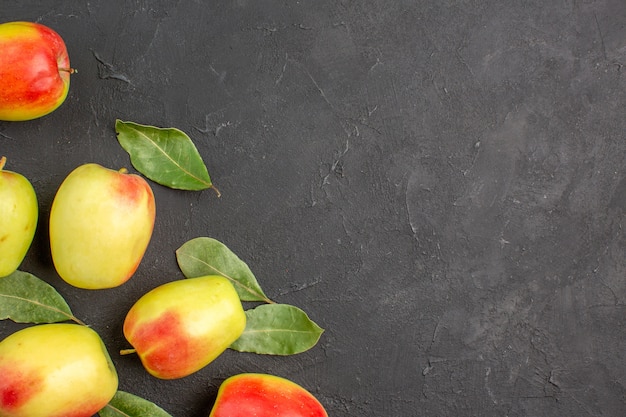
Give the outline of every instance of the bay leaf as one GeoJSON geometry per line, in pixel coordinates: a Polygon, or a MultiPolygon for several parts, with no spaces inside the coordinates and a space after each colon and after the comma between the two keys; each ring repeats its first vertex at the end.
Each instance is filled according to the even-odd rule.
{"type": "Polygon", "coordinates": [[[248,265],[244,262],[225,245],[217,240],[209,237],[197,237],[183,244],[176,252],[177,261],[181,270],[187,279],[209,275],[220,275],[230,280],[242,301],[260,301],[268,303],[273,303],[264,293],[248,265]]]}
{"type": "Polygon", "coordinates": [[[118,390],[113,399],[97,414],[101,417],[144,417],[148,416],[153,417],[172,417],[170,414],[155,404],[147,400],[130,393],[118,390]]]}
{"type": "Polygon", "coordinates": [[[123,149],[130,155],[132,165],[141,173],[153,181],[170,188],[195,191],[212,188],[219,194],[217,190],[213,185],[206,166],[191,138],[181,130],[174,128],[162,128],[118,120],[115,125],[118,140],[123,149]]]}
{"type": "Polygon", "coordinates": [[[290,355],[303,352],[315,346],[324,330],[311,320],[306,313],[297,307],[287,304],[264,304],[246,311],[247,322],[243,334],[229,348],[242,352],[249,352],[261,354],[280,355],[290,355]]]}
{"type": "Polygon", "coordinates": [[[19,323],[52,323],[72,320],[81,323],[73,315],[65,299],[49,284],[32,274],[18,270],[11,274],[0,279],[0,320],[9,319],[19,323]]]}

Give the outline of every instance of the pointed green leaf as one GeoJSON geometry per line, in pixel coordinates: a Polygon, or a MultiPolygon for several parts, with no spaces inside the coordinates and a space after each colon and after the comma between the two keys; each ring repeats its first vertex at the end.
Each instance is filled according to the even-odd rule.
{"type": "Polygon", "coordinates": [[[63,297],[49,284],[29,273],[18,271],[0,279],[0,320],[9,319],[19,323],[52,323],[70,320],[77,321],[63,297]]]}
{"type": "Polygon", "coordinates": [[[304,311],[294,306],[286,304],[265,304],[246,311],[247,321],[243,334],[229,348],[242,352],[251,352],[260,354],[283,355],[290,355],[303,352],[313,347],[318,341],[324,330],[311,320],[304,311]]]}
{"type": "Polygon", "coordinates": [[[100,417],[144,417],[148,416],[153,417],[172,417],[171,415],[155,404],[147,400],[132,394],[122,391],[117,391],[117,392],[111,401],[98,413],[100,417]]]}
{"type": "Polygon", "coordinates": [[[222,243],[213,238],[205,237],[199,237],[191,240],[182,245],[176,252],[177,261],[184,275],[188,278],[199,277],[209,275],[220,275],[229,279],[237,291],[242,301],[260,301],[270,303],[272,302],[264,293],[247,264],[222,243]]]}
{"type": "Polygon", "coordinates": [[[133,166],[146,177],[162,185],[172,188],[186,190],[201,190],[213,187],[208,171],[197,149],[191,139],[181,130],[174,128],[161,128],[116,120],[115,128],[120,145],[128,152],[133,166]]]}

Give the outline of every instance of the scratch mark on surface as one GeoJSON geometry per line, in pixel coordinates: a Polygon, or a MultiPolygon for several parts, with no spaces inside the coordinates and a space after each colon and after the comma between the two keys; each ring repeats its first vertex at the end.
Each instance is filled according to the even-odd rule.
{"type": "Polygon", "coordinates": [[[601,30],[597,15],[598,14],[594,13],[594,17],[600,40],[602,53],[603,55],[604,60],[607,60],[607,56],[605,44],[604,39],[604,37],[601,30]]]}
{"type": "Polygon", "coordinates": [[[275,85],[278,85],[282,80],[286,71],[286,69],[288,61],[288,55],[286,52],[285,57],[285,62],[283,66],[280,74],[278,78],[277,79],[276,78],[275,85]]]}
{"type": "Polygon", "coordinates": [[[430,350],[436,341],[439,332],[441,320],[438,320],[434,329],[430,344],[429,349],[430,350]]]}
{"type": "Polygon", "coordinates": [[[346,144],[344,149],[337,157],[331,165],[328,173],[323,177],[322,182],[322,186],[327,185],[325,184],[330,184],[329,178],[331,174],[335,173],[341,177],[343,177],[343,169],[341,164],[343,156],[345,156],[349,149],[349,142],[350,141],[346,140],[346,144]]]}
{"type": "Polygon", "coordinates": [[[583,402],[579,400],[578,396],[574,395],[567,391],[564,391],[563,394],[568,396],[569,397],[575,402],[583,409],[584,409],[587,415],[591,416],[595,416],[597,415],[594,411],[590,409],[588,405],[583,402]]]}
{"type": "Polygon", "coordinates": [[[557,378],[555,376],[555,370],[553,369],[549,372],[548,383],[558,389],[560,389],[560,385],[557,378]]]}
{"type": "Polygon", "coordinates": [[[460,47],[455,50],[455,55],[457,59],[467,70],[470,74],[475,81],[476,77],[472,69],[467,63],[459,51],[460,47]]]}
{"type": "Polygon", "coordinates": [[[299,285],[293,284],[292,285],[290,289],[281,290],[279,293],[280,295],[284,295],[295,292],[301,291],[316,285],[320,283],[322,279],[318,278],[317,279],[313,281],[308,283],[304,283],[299,285]]]}
{"type": "Polygon", "coordinates": [[[200,128],[196,126],[193,127],[201,133],[206,134],[211,132],[216,138],[224,128],[239,124],[239,122],[233,123],[230,121],[221,122],[214,128],[209,127],[210,123],[209,122],[210,114],[205,114],[205,124],[204,128],[200,128]]]}
{"type": "Polygon", "coordinates": [[[618,306],[620,305],[619,298],[614,289],[601,278],[599,280],[602,286],[603,286],[609,290],[609,291],[612,295],[614,302],[614,306],[618,306]]]}
{"type": "Polygon", "coordinates": [[[369,72],[372,72],[377,66],[382,65],[382,63],[378,57],[376,58],[376,62],[370,67],[369,72]]]}
{"type": "Polygon", "coordinates": [[[214,133],[215,136],[218,136],[219,132],[225,127],[231,126],[233,124],[229,121],[225,122],[223,122],[216,127],[214,133]]]}
{"type": "Polygon", "coordinates": [[[344,124],[343,122],[341,125],[348,138],[353,136],[357,137],[360,136],[360,132],[357,124],[358,122],[353,120],[347,119],[344,124]]]}
{"type": "Polygon", "coordinates": [[[310,26],[305,26],[305,25],[301,23],[299,24],[295,24],[293,25],[299,29],[304,30],[311,30],[314,28],[310,26]]]}
{"type": "Polygon", "coordinates": [[[473,168],[475,165],[480,153],[481,149],[481,144],[480,140],[476,142],[475,143],[473,147],[475,149],[475,153],[473,157],[472,161],[469,167],[466,169],[462,171],[463,175],[463,176],[467,176],[473,168]]]}
{"type": "Polygon", "coordinates": [[[99,126],[98,112],[95,107],[92,101],[91,103],[90,101],[89,105],[94,121],[95,126],[99,126]]]}
{"type": "Polygon", "coordinates": [[[308,70],[308,69],[305,68],[304,70],[307,75],[313,83],[314,85],[317,89],[321,96],[330,107],[334,110],[334,107],[327,97],[324,91],[323,90],[308,70]]]}
{"type": "Polygon", "coordinates": [[[278,32],[278,28],[274,26],[275,27],[265,26],[258,26],[254,28],[257,30],[265,31],[267,32],[271,35],[277,32],[278,32]]]}
{"type": "MultiPolygon", "coordinates": [[[[433,332],[430,343],[427,349],[427,352],[430,353],[437,339],[440,327],[441,321],[441,319],[438,319],[434,329],[433,332]]],[[[434,362],[438,362],[434,360],[430,358],[429,357],[427,365],[422,371],[422,375],[425,376],[434,368],[434,362]]]]}
{"type": "Polygon", "coordinates": [[[490,386],[489,379],[490,381],[491,367],[486,367],[485,372],[484,382],[485,388],[489,397],[494,404],[498,404],[498,401],[493,391],[490,386]]]}
{"type": "Polygon", "coordinates": [[[223,80],[224,82],[226,76],[226,72],[225,71],[219,72],[210,64],[209,64],[208,68],[218,79],[219,83],[223,83],[223,80]]]}
{"type": "Polygon", "coordinates": [[[232,97],[232,95],[228,88],[226,86],[224,82],[226,78],[228,72],[224,71],[218,72],[212,64],[208,64],[208,68],[212,74],[216,76],[218,83],[222,86],[223,90],[226,94],[228,97],[232,97]]]}
{"type": "Polygon", "coordinates": [[[147,51],[152,50],[160,34],[161,27],[162,21],[158,20],[154,29],[151,37],[146,48],[147,51]]]}
{"type": "Polygon", "coordinates": [[[100,56],[96,51],[92,49],[92,53],[94,57],[100,65],[98,67],[98,77],[101,79],[112,79],[124,82],[132,85],[131,81],[124,73],[118,72],[114,66],[103,59],[100,56]]]}

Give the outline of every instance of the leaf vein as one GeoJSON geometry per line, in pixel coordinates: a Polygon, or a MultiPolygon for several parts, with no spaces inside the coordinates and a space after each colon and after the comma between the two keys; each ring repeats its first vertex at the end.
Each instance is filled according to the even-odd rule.
{"type": "Polygon", "coordinates": [[[119,415],[127,417],[132,417],[131,415],[126,413],[119,409],[115,407],[109,403],[109,404],[106,405],[105,408],[109,408],[113,410],[115,412],[119,413],[119,415]]]}
{"type": "Polygon", "coordinates": [[[219,269],[205,261],[197,257],[182,251],[182,255],[183,255],[206,266],[220,275],[228,279],[238,286],[243,288],[251,294],[269,303],[272,302],[268,298],[251,287],[243,284],[231,276],[225,273],[219,269]]]}
{"type": "Polygon", "coordinates": [[[0,294],[0,299],[1,297],[13,299],[32,304],[43,307],[47,309],[61,314],[71,319],[73,318],[73,315],[62,310],[58,308],[33,300],[22,297],[9,295],[5,294],[0,294]]]}
{"type": "Polygon", "coordinates": [[[292,333],[313,334],[317,334],[318,332],[319,331],[307,330],[303,330],[281,329],[258,329],[256,330],[246,330],[245,329],[244,334],[258,333],[292,333]]]}
{"type": "Polygon", "coordinates": [[[185,168],[177,161],[173,158],[160,146],[146,134],[136,129],[134,129],[139,135],[144,137],[147,141],[159,151],[176,166],[182,171],[191,177],[195,179],[201,183],[207,186],[211,186],[211,184],[205,181],[185,168]]]}

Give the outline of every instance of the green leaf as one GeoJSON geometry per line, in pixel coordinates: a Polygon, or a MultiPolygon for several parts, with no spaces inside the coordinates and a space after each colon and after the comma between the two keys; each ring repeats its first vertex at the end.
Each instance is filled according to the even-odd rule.
{"type": "Polygon", "coordinates": [[[243,334],[229,348],[242,352],[251,352],[260,354],[283,355],[290,355],[303,352],[313,347],[318,341],[324,330],[311,320],[304,311],[294,306],[286,304],[265,304],[246,311],[247,321],[243,334]]]}
{"type": "Polygon", "coordinates": [[[98,413],[100,417],[144,417],[148,416],[153,417],[172,417],[171,415],[153,403],[147,400],[132,394],[122,391],[117,391],[117,392],[111,401],[98,413]]]}
{"type": "Polygon", "coordinates": [[[175,252],[179,266],[185,276],[191,278],[209,275],[220,275],[230,280],[242,301],[259,301],[273,303],[264,293],[248,265],[223,244],[215,239],[207,237],[199,237],[186,242],[175,252]]]}
{"type": "Polygon", "coordinates": [[[15,272],[0,279],[0,320],[9,319],[19,323],[52,323],[72,320],[79,322],[73,315],[68,305],[62,296],[50,285],[32,274],[20,271],[15,272]]]}
{"type": "Polygon", "coordinates": [[[161,128],[116,120],[115,127],[119,143],[130,156],[131,162],[136,169],[148,178],[160,184],[174,189],[191,190],[201,190],[213,187],[207,168],[192,140],[181,130],[174,128],[161,128]]]}

